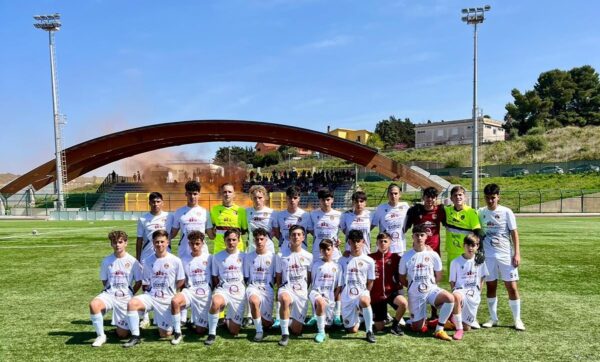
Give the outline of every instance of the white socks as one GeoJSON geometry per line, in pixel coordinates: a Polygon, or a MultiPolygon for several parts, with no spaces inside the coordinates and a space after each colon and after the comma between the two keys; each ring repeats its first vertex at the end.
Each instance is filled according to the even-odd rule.
{"type": "Polygon", "coordinates": [[[175,334],[176,333],[181,334],[181,324],[182,320],[181,313],[176,313],[178,314],[172,314],[173,329],[175,334]]]}
{"type": "Polygon", "coordinates": [[[514,321],[520,320],[521,319],[520,314],[520,299],[516,299],[518,300],[509,300],[509,303],[513,317],[514,321]]]}
{"type": "Polygon", "coordinates": [[[128,311],[127,313],[127,317],[129,325],[129,328],[132,336],[137,336],[138,338],[140,334],[139,327],[139,315],[137,311],[128,311]]]}
{"type": "Polygon", "coordinates": [[[90,314],[90,318],[93,326],[98,337],[104,335],[104,331],[103,322],[104,322],[102,313],[97,313],[99,314],[90,314]]]}
{"type": "Polygon", "coordinates": [[[317,323],[318,333],[324,333],[325,331],[325,327],[326,319],[325,315],[320,315],[322,316],[317,315],[316,318],[317,323]]]}
{"type": "Polygon", "coordinates": [[[260,315],[258,318],[254,319],[253,318],[253,323],[255,327],[256,333],[263,333],[262,317],[261,319],[260,315]]]}
{"type": "Polygon", "coordinates": [[[216,331],[218,323],[219,317],[219,313],[211,314],[209,312],[208,319],[208,323],[209,329],[208,334],[211,335],[216,335],[216,331]]]}
{"type": "Polygon", "coordinates": [[[365,324],[365,330],[368,332],[372,332],[373,322],[373,314],[371,306],[369,306],[365,308],[362,308],[363,316],[365,324]]]}
{"type": "Polygon", "coordinates": [[[450,316],[452,312],[454,305],[454,303],[444,303],[440,309],[439,312],[438,324],[436,327],[436,332],[440,330],[443,330],[443,327],[446,322],[450,316]]]}
{"type": "Polygon", "coordinates": [[[497,297],[493,297],[495,298],[487,298],[488,309],[489,311],[490,319],[494,321],[498,321],[497,310],[497,297]]]}
{"type": "Polygon", "coordinates": [[[280,321],[281,335],[289,335],[289,326],[290,320],[288,319],[281,319],[280,321]]]}
{"type": "Polygon", "coordinates": [[[180,321],[185,324],[187,322],[187,318],[188,312],[187,308],[183,308],[185,309],[181,309],[180,314],[180,321]]]}
{"type": "Polygon", "coordinates": [[[276,306],[275,319],[278,320],[280,319],[280,303],[278,300],[276,303],[276,306]]]}
{"type": "Polygon", "coordinates": [[[340,317],[341,315],[341,301],[335,301],[334,317],[340,317]]]}
{"type": "Polygon", "coordinates": [[[458,313],[460,314],[454,314],[453,317],[453,323],[455,324],[456,330],[462,330],[463,328],[462,317],[462,313],[458,313]]]}

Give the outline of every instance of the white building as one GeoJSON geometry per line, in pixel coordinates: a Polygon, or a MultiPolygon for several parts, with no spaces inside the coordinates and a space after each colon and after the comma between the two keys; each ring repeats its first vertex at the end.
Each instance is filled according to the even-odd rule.
{"type": "MultiPolygon", "coordinates": [[[[473,123],[472,119],[435,122],[415,125],[415,148],[423,148],[441,145],[451,145],[472,144],[473,136],[473,123]]],[[[479,126],[479,139],[480,143],[489,143],[505,140],[505,130],[502,128],[503,122],[487,118],[481,118],[479,126]]]]}

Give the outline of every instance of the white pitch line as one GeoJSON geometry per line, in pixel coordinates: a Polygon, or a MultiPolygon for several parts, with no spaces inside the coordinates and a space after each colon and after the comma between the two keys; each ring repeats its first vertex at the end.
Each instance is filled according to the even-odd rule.
{"type": "Polygon", "coordinates": [[[27,234],[15,235],[10,236],[0,237],[0,240],[21,239],[26,238],[35,238],[41,236],[60,233],[61,234],[71,232],[86,230],[86,231],[90,230],[103,229],[113,229],[117,226],[97,226],[99,227],[81,228],[65,229],[47,232],[41,233],[34,235],[29,232],[27,234]]]}

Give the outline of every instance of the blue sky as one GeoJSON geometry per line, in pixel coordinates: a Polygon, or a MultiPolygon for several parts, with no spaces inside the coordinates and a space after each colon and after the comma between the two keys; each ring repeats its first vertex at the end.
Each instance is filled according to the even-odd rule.
{"type": "MultiPolygon", "coordinates": [[[[123,129],[153,124],[196,119],[243,119],[294,125],[320,131],[338,127],[373,130],[377,122],[389,116],[408,117],[415,123],[470,117],[472,100],[472,27],[460,21],[460,8],[490,4],[492,8],[479,32],[479,103],[484,113],[502,120],[511,89],[530,90],[540,72],[556,68],[565,69],[588,64],[599,70],[600,36],[597,24],[600,3],[588,1],[475,1],[423,0],[357,1],[305,0],[135,1],[109,0],[83,1],[0,1],[0,11],[3,15],[0,102],[2,115],[0,172],[23,173],[53,157],[53,132],[47,34],[33,27],[32,15],[60,12],[64,28],[56,35],[61,112],[67,115],[68,123],[64,130],[66,147],[123,129]]],[[[181,147],[162,154],[165,158],[183,152],[187,157],[210,159],[220,144],[211,143],[181,147]]],[[[97,170],[94,174],[105,174],[114,168],[129,173],[134,166],[125,162],[97,170]]]]}

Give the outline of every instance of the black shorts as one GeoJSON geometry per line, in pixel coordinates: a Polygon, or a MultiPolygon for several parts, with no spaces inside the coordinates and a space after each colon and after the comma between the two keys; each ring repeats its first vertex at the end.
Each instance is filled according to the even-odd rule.
{"type": "Polygon", "coordinates": [[[371,305],[374,317],[374,322],[382,322],[387,319],[388,311],[388,305],[392,307],[395,311],[398,306],[393,303],[394,299],[399,295],[400,295],[400,291],[395,291],[384,300],[372,303],[371,305]]]}

